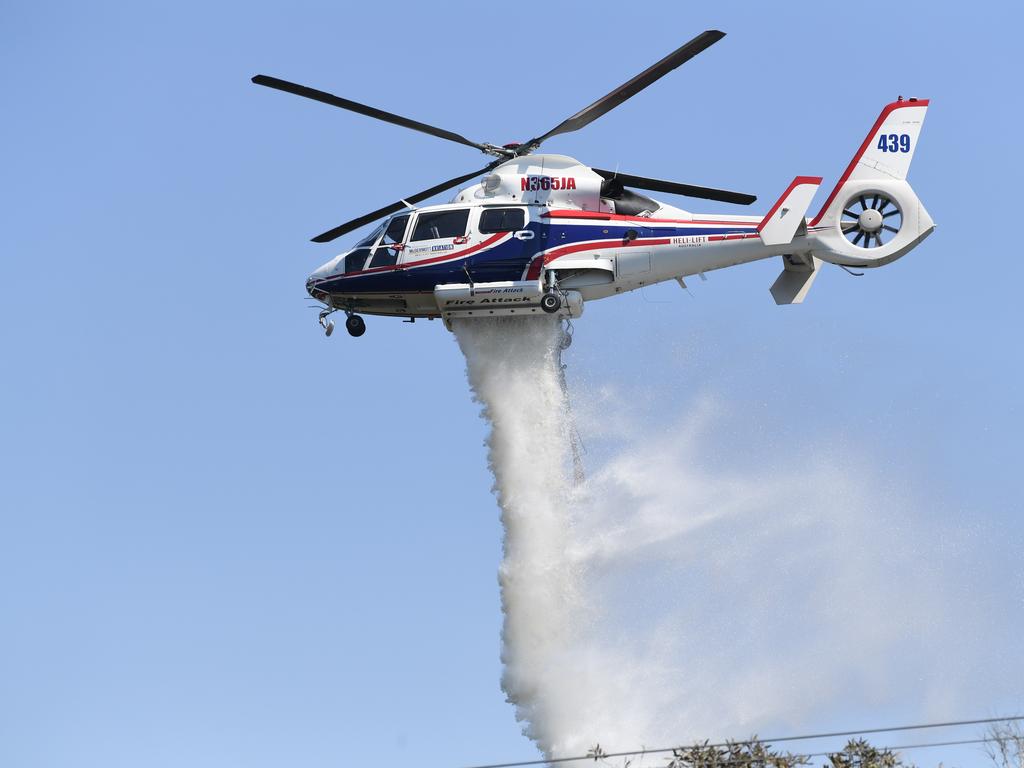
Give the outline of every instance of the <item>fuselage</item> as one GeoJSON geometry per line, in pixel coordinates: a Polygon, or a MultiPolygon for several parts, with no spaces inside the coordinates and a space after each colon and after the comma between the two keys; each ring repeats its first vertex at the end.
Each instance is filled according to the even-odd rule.
{"type": "MultiPolygon", "coordinates": [[[[485,283],[539,279],[543,268],[557,270],[560,286],[580,291],[586,301],[602,298],[664,280],[695,274],[779,254],[785,249],[769,249],[761,245],[756,230],[760,217],[693,215],[674,209],[649,217],[548,209],[534,205],[518,207],[526,221],[521,229],[500,233],[480,232],[474,225],[484,208],[471,209],[466,234],[424,242],[413,240],[402,244],[394,264],[373,265],[374,246],[351,249],[314,272],[306,286],[312,296],[335,306],[377,315],[438,316],[434,295],[436,286],[455,283],[485,283]]],[[[453,206],[433,206],[419,210],[419,214],[461,210],[453,206]]]]}
{"type": "Polygon", "coordinates": [[[458,193],[450,204],[429,206],[396,214],[355,247],[321,266],[310,277],[306,287],[312,296],[332,306],[368,314],[428,317],[440,315],[434,291],[439,285],[539,280],[545,270],[556,270],[560,287],[579,291],[585,300],[602,298],[664,280],[690,275],[775,255],[785,250],[765,248],[755,230],[762,217],[694,214],[627,191],[616,199],[601,196],[602,179],[577,161],[563,156],[535,155],[505,163],[482,183],[458,193]]]}
{"type": "Polygon", "coordinates": [[[804,217],[821,177],[797,177],[766,215],[693,214],[626,189],[571,158],[558,155],[524,155],[500,164],[480,183],[460,191],[450,203],[407,210],[393,215],[354,247],[318,268],[306,282],[309,294],[329,307],[326,311],[450,319],[454,311],[480,317],[482,304],[519,303],[536,310],[543,292],[562,291],[569,316],[578,316],[584,301],[604,298],[654,283],[781,255],[785,272],[771,289],[777,303],[800,303],[823,261],[849,267],[878,267],[902,257],[933,230],[934,224],[903,177],[910,157],[901,157],[894,171],[872,154],[876,134],[892,130],[919,131],[927,101],[889,104],[817,215],[812,220],[804,217]]]}

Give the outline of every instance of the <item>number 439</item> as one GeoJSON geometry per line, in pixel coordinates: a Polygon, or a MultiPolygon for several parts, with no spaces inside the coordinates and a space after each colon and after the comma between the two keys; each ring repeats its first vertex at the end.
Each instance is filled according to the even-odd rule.
{"type": "Polygon", "coordinates": [[[896,152],[909,153],[911,141],[909,134],[880,134],[876,148],[883,152],[896,152]]]}

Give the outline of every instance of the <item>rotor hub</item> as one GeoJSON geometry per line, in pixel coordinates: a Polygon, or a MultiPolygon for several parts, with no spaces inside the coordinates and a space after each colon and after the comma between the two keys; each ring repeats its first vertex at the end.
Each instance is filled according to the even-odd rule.
{"type": "Polygon", "coordinates": [[[881,212],[873,208],[869,208],[860,213],[858,220],[860,228],[864,231],[870,233],[878,232],[882,228],[883,222],[883,217],[881,212]]]}
{"type": "Polygon", "coordinates": [[[899,233],[902,227],[902,213],[898,204],[886,194],[878,192],[861,194],[849,200],[843,208],[839,223],[840,229],[846,238],[852,245],[864,248],[874,248],[886,245],[899,233]]]}

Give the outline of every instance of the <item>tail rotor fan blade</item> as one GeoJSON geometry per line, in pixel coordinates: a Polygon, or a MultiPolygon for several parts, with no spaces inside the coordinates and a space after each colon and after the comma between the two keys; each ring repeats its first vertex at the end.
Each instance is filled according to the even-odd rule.
{"type": "MultiPolygon", "coordinates": [[[[852,245],[868,249],[881,247],[891,242],[894,236],[898,234],[902,225],[902,214],[899,207],[892,198],[881,192],[873,192],[859,195],[850,199],[842,210],[839,225],[840,231],[852,245]],[[882,219],[878,226],[872,230],[865,229],[861,221],[866,211],[876,211],[882,219]],[[857,203],[861,209],[859,213],[855,210],[857,203]],[[843,220],[844,216],[853,220],[843,220]],[[893,219],[896,215],[900,218],[893,219]]],[[[873,215],[865,217],[868,222],[877,218],[873,215]]]]}

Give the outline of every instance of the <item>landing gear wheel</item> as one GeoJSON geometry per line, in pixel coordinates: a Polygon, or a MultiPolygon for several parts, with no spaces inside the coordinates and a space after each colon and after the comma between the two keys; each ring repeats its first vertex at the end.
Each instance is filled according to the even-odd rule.
{"type": "Polygon", "coordinates": [[[366,329],[365,321],[359,316],[354,314],[347,317],[346,322],[345,321],[346,328],[349,334],[354,337],[358,337],[364,334],[366,329]]]}
{"type": "Polygon", "coordinates": [[[563,331],[561,336],[559,340],[559,348],[563,351],[568,349],[571,345],[573,340],[571,334],[563,331]]]}
{"type": "Polygon", "coordinates": [[[545,293],[540,302],[542,310],[548,313],[555,313],[561,308],[562,302],[560,297],[555,293],[545,293]]]}

